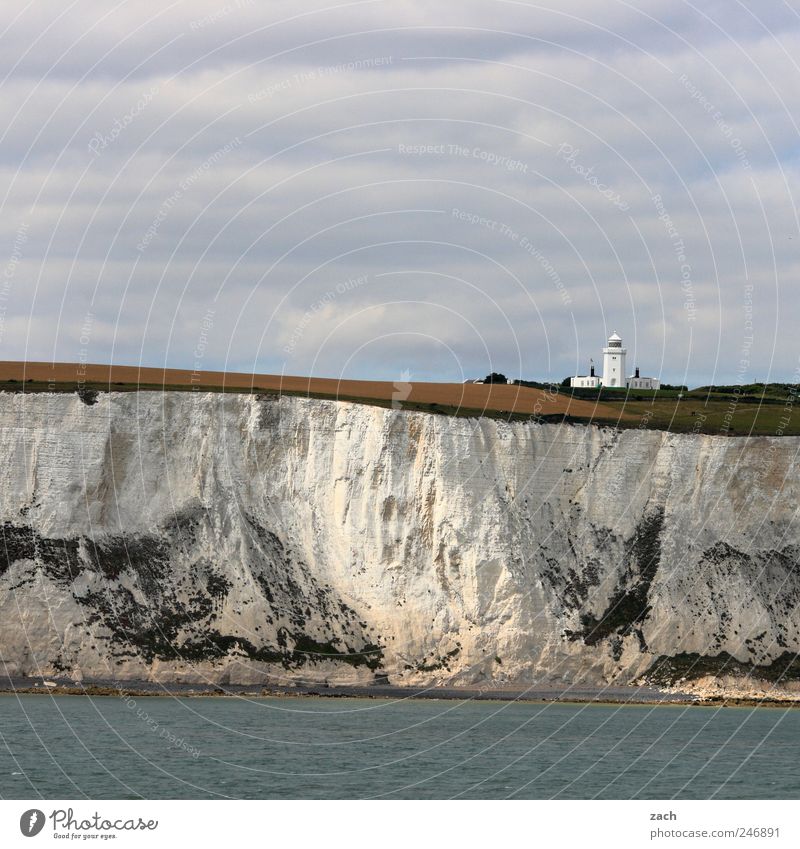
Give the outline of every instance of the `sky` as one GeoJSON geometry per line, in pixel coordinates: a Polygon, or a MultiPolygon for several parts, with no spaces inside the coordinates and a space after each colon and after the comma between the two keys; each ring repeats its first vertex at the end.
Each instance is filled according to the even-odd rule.
{"type": "Polygon", "coordinates": [[[794,0],[642,0],[542,0],[279,2],[35,2],[10,1],[0,5],[1,203],[0,360],[77,361],[354,378],[460,381],[499,370],[511,378],[552,381],[586,371],[614,330],[626,342],[629,371],[689,385],[800,380],[800,222],[797,201],[800,171],[800,4],[794,0]]]}

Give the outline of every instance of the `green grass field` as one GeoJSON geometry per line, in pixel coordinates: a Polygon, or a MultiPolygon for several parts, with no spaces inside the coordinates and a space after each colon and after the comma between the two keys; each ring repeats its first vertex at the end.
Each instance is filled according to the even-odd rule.
{"type": "Polygon", "coordinates": [[[673,390],[641,391],[601,390],[597,391],[581,390],[574,396],[586,400],[592,398],[607,404],[618,405],[620,410],[637,419],[638,423],[628,421],[620,422],[619,427],[643,427],[651,429],[724,435],[750,435],[773,436],[800,435],[799,387],[786,384],[752,384],[747,386],[704,387],[688,391],[673,390]]]}

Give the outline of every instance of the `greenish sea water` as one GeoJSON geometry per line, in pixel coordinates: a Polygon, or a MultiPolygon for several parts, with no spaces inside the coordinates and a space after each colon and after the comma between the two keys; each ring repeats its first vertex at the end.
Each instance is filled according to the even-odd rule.
{"type": "Polygon", "coordinates": [[[628,706],[363,699],[134,698],[0,695],[0,795],[4,798],[506,798],[800,798],[800,710],[666,706],[628,706]]]}

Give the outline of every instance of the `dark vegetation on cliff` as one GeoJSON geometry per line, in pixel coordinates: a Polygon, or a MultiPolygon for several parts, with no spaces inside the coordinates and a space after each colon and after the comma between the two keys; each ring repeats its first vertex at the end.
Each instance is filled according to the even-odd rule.
{"type": "MultiPolygon", "coordinates": [[[[323,660],[376,670],[382,665],[383,650],[360,617],[331,587],[319,584],[306,564],[300,562],[276,535],[249,519],[246,562],[252,575],[251,601],[264,607],[263,637],[224,632],[225,617],[219,615],[232,585],[220,567],[202,558],[195,558],[183,583],[174,581],[173,557],[192,558],[192,547],[201,529],[201,518],[183,514],[156,533],[56,539],[42,537],[28,526],[5,523],[0,527],[0,576],[19,561],[29,561],[16,586],[34,583],[38,569],[63,586],[86,611],[85,625],[100,625],[110,659],[139,658],[148,664],[157,659],[195,662],[232,656],[294,669],[323,660]]],[[[75,660],[60,653],[53,662],[56,669],[69,670],[75,660]]]]}
{"type": "MultiPolygon", "coordinates": [[[[577,630],[567,630],[564,635],[571,640],[582,640],[585,645],[593,646],[608,639],[611,655],[618,661],[622,651],[622,639],[632,633],[636,635],[642,652],[648,648],[640,626],[650,613],[649,592],[659,564],[661,553],[660,537],[664,519],[663,511],[659,510],[642,520],[634,536],[626,545],[625,559],[626,565],[621,581],[612,593],[605,610],[599,615],[585,613],[580,616],[581,628],[577,630]]],[[[578,594],[575,601],[587,596],[589,587],[598,584],[596,568],[588,573],[589,582],[577,588],[578,594]]],[[[578,609],[580,604],[573,604],[571,609],[578,609]]]]}
{"type": "Polygon", "coordinates": [[[681,682],[694,680],[707,676],[719,677],[724,676],[746,677],[758,681],[764,681],[776,684],[783,682],[800,680],[800,659],[796,653],[786,651],[768,664],[747,663],[739,661],[727,652],[712,656],[693,653],[680,653],[674,656],[659,656],[642,678],[645,682],[658,686],[673,686],[681,682]]]}

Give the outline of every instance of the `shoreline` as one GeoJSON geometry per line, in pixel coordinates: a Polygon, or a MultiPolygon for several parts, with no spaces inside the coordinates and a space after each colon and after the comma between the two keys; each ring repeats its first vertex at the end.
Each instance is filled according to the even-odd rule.
{"type": "Polygon", "coordinates": [[[408,687],[389,685],[340,686],[334,685],[217,685],[131,681],[94,680],[82,683],[50,677],[16,677],[0,676],[0,695],[34,695],[139,698],[163,697],[182,698],[205,697],[234,698],[238,697],[257,698],[381,699],[394,701],[415,700],[441,700],[495,702],[519,702],[537,704],[576,704],[661,706],[743,707],[800,708],[800,699],[791,699],[712,696],[704,698],[690,693],[669,692],[646,686],[622,686],[561,688],[532,685],[524,688],[408,687]]]}

